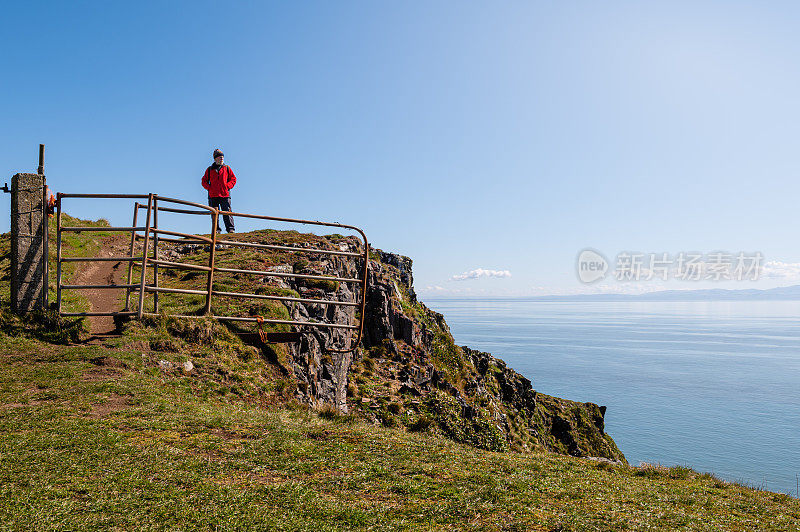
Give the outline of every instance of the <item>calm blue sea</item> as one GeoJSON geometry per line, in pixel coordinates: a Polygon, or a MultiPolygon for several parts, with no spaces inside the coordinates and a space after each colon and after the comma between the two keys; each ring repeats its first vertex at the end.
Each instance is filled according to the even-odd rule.
{"type": "Polygon", "coordinates": [[[634,302],[541,301],[516,299],[494,300],[463,300],[427,299],[426,305],[444,314],[458,344],[493,353],[532,381],[536,391],[582,402],[588,401],[607,406],[606,429],[633,465],[643,462],[688,466],[703,472],[712,472],[722,478],[796,496],[797,476],[800,472],[800,301],[634,302]]]}

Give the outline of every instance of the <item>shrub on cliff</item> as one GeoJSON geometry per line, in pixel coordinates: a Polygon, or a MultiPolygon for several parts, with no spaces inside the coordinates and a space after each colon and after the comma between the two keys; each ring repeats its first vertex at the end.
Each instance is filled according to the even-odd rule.
{"type": "Polygon", "coordinates": [[[432,413],[437,424],[446,435],[455,441],[469,444],[481,449],[496,451],[508,451],[508,444],[502,431],[496,426],[480,411],[478,416],[470,419],[463,415],[462,408],[456,399],[442,392],[437,391],[430,396],[427,402],[427,406],[432,413]]]}

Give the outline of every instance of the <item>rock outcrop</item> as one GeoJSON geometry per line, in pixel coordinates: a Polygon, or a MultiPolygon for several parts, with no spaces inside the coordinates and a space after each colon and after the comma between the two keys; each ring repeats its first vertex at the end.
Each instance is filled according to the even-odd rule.
{"type": "MultiPolygon", "coordinates": [[[[363,335],[356,352],[345,352],[355,337],[349,329],[317,328],[302,336],[300,343],[264,348],[273,352],[264,357],[279,366],[283,375],[292,374],[296,383],[296,399],[318,409],[328,404],[343,413],[351,412],[387,426],[404,426],[411,430],[436,430],[455,440],[491,450],[513,449],[524,452],[545,450],[578,456],[591,456],[624,461],[624,457],[604,430],[605,408],[591,403],[579,403],[537,393],[530,381],[490,354],[456,345],[444,317],[419,301],[413,287],[412,259],[372,248],[370,254],[363,335]]],[[[345,256],[308,253],[308,259],[259,252],[248,257],[222,245],[218,257],[249,269],[261,268],[269,271],[357,279],[363,261],[345,256]]],[[[359,284],[326,279],[263,276],[249,291],[282,291],[296,298],[359,301],[359,284]]],[[[354,323],[359,317],[357,307],[289,302],[249,308],[249,314],[334,323],[354,323]]],[[[309,241],[296,234],[294,246],[360,252],[360,240],[337,235],[309,241]]],[[[160,253],[169,258],[203,252],[203,245],[166,246],[160,253]]],[[[239,287],[244,279],[219,280],[224,291],[227,281],[239,287]]],[[[269,238],[271,233],[251,234],[252,238],[269,238]]]]}
{"type": "MultiPolygon", "coordinates": [[[[298,389],[298,398],[314,406],[329,404],[342,412],[353,411],[370,420],[390,426],[402,425],[412,430],[437,430],[458,441],[493,450],[513,449],[524,452],[546,450],[576,456],[591,456],[624,461],[624,457],[604,428],[605,408],[592,403],[579,403],[537,393],[530,381],[490,354],[456,345],[443,316],[429,309],[417,299],[413,286],[412,259],[372,249],[362,343],[353,355],[329,352],[330,346],[345,348],[348,335],[342,330],[321,330],[306,336],[302,343],[291,348],[292,370],[302,384],[298,389]]],[[[348,320],[353,317],[354,308],[298,305],[292,308],[292,316],[302,319],[311,317],[348,320]]],[[[350,261],[334,258],[307,266],[303,272],[331,275],[357,276],[357,265],[350,261]]],[[[308,290],[326,290],[340,300],[357,300],[357,286],[309,287],[293,280],[287,286],[305,295],[315,295],[308,290]]],[[[347,242],[352,249],[357,249],[357,240],[347,242]]]]}

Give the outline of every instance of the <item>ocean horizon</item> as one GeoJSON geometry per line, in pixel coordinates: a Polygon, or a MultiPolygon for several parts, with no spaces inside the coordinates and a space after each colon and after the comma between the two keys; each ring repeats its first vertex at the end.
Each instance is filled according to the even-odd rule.
{"type": "Polygon", "coordinates": [[[643,462],[687,466],[702,472],[710,472],[723,479],[796,496],[800,468],[800,395],[796,389],[800,378],[800,300],[679,301],[512,298],[425,298],[426,305],[444,315],[457,344],[492,353],[531,381],[536,391],[580,402],[593,402],[607,407],[605,428],[633,466],[643,462]]]}

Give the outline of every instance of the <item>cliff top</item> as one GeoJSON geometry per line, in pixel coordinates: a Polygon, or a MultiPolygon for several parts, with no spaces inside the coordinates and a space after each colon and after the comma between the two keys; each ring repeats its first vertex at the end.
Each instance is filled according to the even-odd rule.
{"type": "MultiPolygon", "coordinates": [[[[553,530],[603,529],[788,530],[800,527],[800,502],[791,498],[730,483],[684,468],[634,467],[543,452],[491,452],[455,442],[441,435],[386,428],[328,410],[317,412],[296,406],[266,407],[242,393],[247,383],[202,377],[213,362],[198,357],[196,369],[185,371],[185,356],[144,348],[53,344],[34,339],[40,320],[19,324],[2,311],[3,331],[0,335],[0,460],[0,521],[9,529],[209,528],[318,530],[330,527],[387,529],[425,527],[466,529],[553,530]]],[[[288,382],[273,378],[264,394],[280,394],[288,382]]]]}
{"type": "MultiPolygon", "coordinates": [[[[370,335],[352,361],[334,360],[313,346],[278,345],[264,351],[245,344],[227,328],[212,320],[155,319],[126,324],[122,336],[86,344],[84,325],[43,312],[20,320],[0,304],[0,440],[2,486],[0,520],[10,528],[80,528],[209,527],[319,529],[334,523],[357,528],[429,527],[564,530],[587,528],[791,529],[800,526],[800,503],[787,496],[751,489],[682,467],[632,466],[615,459],[613,441],[603,433],[601,407],[537,394],[531,383],[491,355],[455,345],[443,317],[425,307],[414,294],[410,259],[375,250],[373,255],[370,335]],[[349,415],[331,408],[342,391],[349,415]],[[611,459],[587,459],[605,449],[611,459]]],[[[101,248],[105,235],[79,234],[69,244],[74,252],[101,248]]],[[[0,299],[8,301],[7,259],[0,257],[0,299]]],[[[274,286],[270,290],[336,290],[340,287],[274,286]]],[[[229,261],[272,261],[272,256],[230,256],[229,261]]],[[[182,260],[201,260],[202,249],[181,252],[182,260]]],[[[91,303],[77,295],[68,300],[75,309],[91,303]]],[[[7,253],[7,237],[0,238],[0,253],[7,253]]],[[[286,238],[325,238],[294,234],[286,238]]]]}

